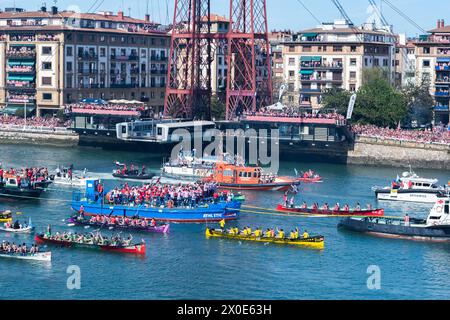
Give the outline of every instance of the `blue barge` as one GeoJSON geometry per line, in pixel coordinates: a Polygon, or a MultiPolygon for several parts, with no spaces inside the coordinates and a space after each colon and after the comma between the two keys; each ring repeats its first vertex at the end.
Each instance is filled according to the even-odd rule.
{"type": "Polygon", "coordinates": [[[143,218],[155,219],[156,221],[169,222],[192,223],[196,223],[217,222],[221,220],[234,220],[239,217],[241,202],[237,201],[226,202],[222,201],[201,204],[195,207],[154,207],[147,205],[117,205],[104,202],[103,198],[97,191],[98,180],[88,180],[86,186],[86,194],[74,193],[71,205],[72,209],[78,212],[83,205],[85,215],[104,215],[125,216],[129,217],[136,216],[143,218]]]}

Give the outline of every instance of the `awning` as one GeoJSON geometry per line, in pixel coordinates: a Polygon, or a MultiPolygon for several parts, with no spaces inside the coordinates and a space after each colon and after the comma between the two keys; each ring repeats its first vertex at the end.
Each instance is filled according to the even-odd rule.
{"type": "Polygon", "coordinates": [[[22,61],[16,60],[17,61],[12,60],[9,60],[8,63],[9,66],[33,66],[36,64],[33,62],[26,61],[22,61]]]}
{"type": "Polygon", "coordinates": [[[319,34],[317,33],[306,33],[302,34],[304,37],[315,37],[319,34]]]}
{"type": "Polygon", "coordinates": [[[429,35],[419,35],[419,39],[420,41],[424,41],[428,40],[429,35]]]}
{"type": "Polygon", "coordinates": [[[315,61],[321,61],[322,59],[322,57],[318,56],[313,56],[312,58],[311,56],[311,61],[317,62],[315,61]]]}
{"type": "MultiPolygon", "coordinates": [[[[17,116],[23,116],[24,114],[24,105],[9,104],[0,112],[3,114],[17,116]]],[[[33,114],[36,109],[36,106],[34,105],[27,105],[26,109],[27,115],[29,115],[33,114]]]]}
{"type": "Polygon", "coordinates": [[[8,76],[8,80],[26,81],[33,81],[34,79],[34,77],[32,76],[8,76]]]}
{"type": "Polygon", "coordinates": [[[308,62],[312,61],[312,57],[310,56],[302,56],[301,59],[302,62],[308,62]]]}
{"type": "Polygon", "coordinates": [[[301,69],[300,74],[305,75],[311,75],[315,72],[312,70],[302,70],[301,69]]]}
{"type": "Polygon", "coordinates": [[[33,44],[11,44],[10,47],[34,47],[37,45],[33,44]]]}
{"type": "Polygon", "coordinates": [[[437,58],[437,62],[450,62],[450,58],[437,58]]]}

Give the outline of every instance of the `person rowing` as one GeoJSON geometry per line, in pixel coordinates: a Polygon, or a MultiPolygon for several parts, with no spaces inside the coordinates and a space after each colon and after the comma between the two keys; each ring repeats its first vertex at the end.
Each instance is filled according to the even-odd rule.
{"type": "Polygon", "coordinates": [[[339,203],[336,203],[334,207],[334,211],[339,211],[340,210],[340,206],[339,203]]]}
{"type": "Polygon", "coordinates": [[[322,207],[323,210],[328,211],[329,210],[329,206],[328,203],[324,203],[322,207]]]}
{"type": "Polygon", "coordinates": [[[318,204],[317,203],[313,203],[312,208],[313,211],[317,211],[318,209],[318,204]]]}
{"type": "Polygon", "coordinates": [[[264,237],[269,238],[271,238],[271,230],[268,228],[267,228],[264,234],[264,237]]]}
{"type": "Polygon", "coordinates": [[[303,234],[303,238],[305,239],[309,238],[309,235],[306,229],[303,234]]]}
{"type": "Polygon", "coordinates": [[[349,210],[349,205],[347,204],[345,204],[343,208],[343,211],[348,212],[349,212],[350,208],[349,210]]]}
{"type": "Polygon", "coordinates": [[[277,230],[277,234],[276,238],[283,239],[284,239],[285,234],[283,229],[279,229],[281,230],[277,230]]]}
{"type": "Polygon", "coordinates": [[[254,232],[254,236],[258,238],[262,236],[262,232],[261,228],[258,227],[254,232]]]}
{"type": "Polygon", "coordinates": [[[355,211],[361,211],[361,207],[359,202],[358,202],[355,207],[355,211]]]}
{"type": "Polygon", "coordinates": [[[303,202],[303,203],[301,207],[301,209],[307,209],[308,207],[307,203],[304,201],[303,202]]]}

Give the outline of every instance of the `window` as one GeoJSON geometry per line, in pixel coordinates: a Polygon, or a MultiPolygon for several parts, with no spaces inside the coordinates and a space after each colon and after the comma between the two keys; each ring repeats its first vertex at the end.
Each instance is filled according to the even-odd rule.
{"type": "Polygon", "coordinates": [[[373,62],[373,65],[376,67],[380,66],[379,65],[379,59],[377,58],[375,58],[373,62]]]}
{"type": "Polygon", "coordinates": [[[351,73],[350,71],[350,79],[356,79],[356,72],[352,71],[351,73]]]}
{"type": "Polygon", "coordinates": [[[52,100],[52,93],[43,93],[42,95],[42,99],[45,100],[52,100]]]}
{"type": "Polygon", "coordinates": [[[430,47],[424,47],[423,49],[423,53],[426,54],[430,54],[431,50],[430,47]]]}
{"type": "Polygon", "coordinates": [[[295,76],[295,71],[291,71],[293,70],[289,71],[289,77],[292,78],[295,76]]]}
{"type": "Polygon", "coordinates": [[[357,59],[356,58],[352,58],[351,60],[350,58],[350,66],[356,66],[357,64],[357,59]]]}
{"type": "Polygon", "coordinates": [[[66,65],[66,71],[68,72],[72,72],[73,70],[73,63],[71,62],[67,62],[66,65]]]}
{"type": "Polygon", "coordinates": [[[46,47],[42,47],[42,55],[51,55],[52,49],[53,48],[49,47],[45,46],[46,47]]]}
{"type": "Polygon", "coordinates": [[[294,66],[295,64],[295,58],[289,58],[289,63],[288,61],[289,66],[294,66]]]}
{"type": "Polygon", "coordinates": [[[333,46],[333,52],[342,52],[343,51],[343,47],[341,46],[333,46]]]}
{"type": "Polygon", "coordinates": [[[105,57],[106,55],[106,50],[103,46],[101,49],[100,47],[100,57],[105,57]]]}
{"type": "Polygon", "coordinates": [[[50,62],[43,62],[42,65],[42,69],[45,70],[51,70],[52,68],[52,63],[50,62]]]}
{"type": "Polygon", "coordinates": [[[289,52],[295,52],[295,46],[289,46],[289,52]]]}
{"type": "Polygon", "coordinates": [[[52,84],[52,78],[50,77],[42,77],[41,80],[42,85],[47,85],[51,86],[52,84]]]}
{"type": "Polygon", "coordinates": [[[356,90],[356,85],[355,84],[351,84],[349,87],[349,91],[351,92],[355,92],[356,90]]]}
{"type": "Polygon", "coordinates": [[[423,67],[425,68],[429,68],[430,66],[430,60],[423,60],[423,67]]]}
{"type": "Polygon", "coordinates": [[[310,46],[303,46],[303,52],[311,52],[312,51],[312,47],[310,46]]]}
{"type": "Polygon", "coordinates": [[[354,53],[355,52],[357,52],[357,47],[355,46],[351,46],[350,49],[350,51],[354,53]]]}
{"type": "Polygon", "coordinates": [[[66,55],[69,57],[73,56],[73,47],[67,47],[66,50],[66,55]]]}

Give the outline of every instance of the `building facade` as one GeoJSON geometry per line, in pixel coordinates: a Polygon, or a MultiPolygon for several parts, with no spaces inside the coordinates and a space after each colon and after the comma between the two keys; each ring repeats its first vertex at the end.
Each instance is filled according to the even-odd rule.
{"type": "Polygon", "coordinates": [[[430,89],[435,101],[434,110],[434,116],[435,124],[441,123],[446,124],[450,122],[449,116],[450,112],[449,108],[450,100],[450,26],[445,26],[445,20],[438,20],[437,27],[429,32],[431,34],[420,36],[415,43],[417,78],[417,82],[425,78],[429,79],[431,85],[430,89]]]}
{"type": "Polygon", "coordinates": [[[22,11],[0,12],[0,81],[0,107],[6,107],[11,110],[18,109],[36,110],[36,115],[54,114],[65,104],[77,102],[85,98],[110,100],[115,99],[138,100],[146,103],[158,112],[163,110],[167,71],[167,60],[170,42],[167,30],[149,21],[149,16],[144,20],[124,16],[123,12],[118,12],[116,16],[110,12],[100,12],[96,14],[88,14],[65,11],[59,12],[55,6],[48,12],[44,6],[40,11],[30,12],[22,11]]]}
{"type": "Polygon", "coordinates": [[[308,108],[320,108],[324,91],[331,88],[342,88],[354,92],[363,84],[363,73],[365,69],[380,68],[385,69],[393,83],[395,76],[395,48],[396,36],[392,34],[391,30],[383,29],[376,29],[373,24],[366,24],[361,27],[356,27],[344,20],[337,20],[333,23],[325,23],[316,28],[303,31],[294,35],[292,41],[284,43],[283,52],[283,64],[284,76],[288,85],[288,92],[285,96],[284,103],[291,105],[299,105],[308,108]]]}

